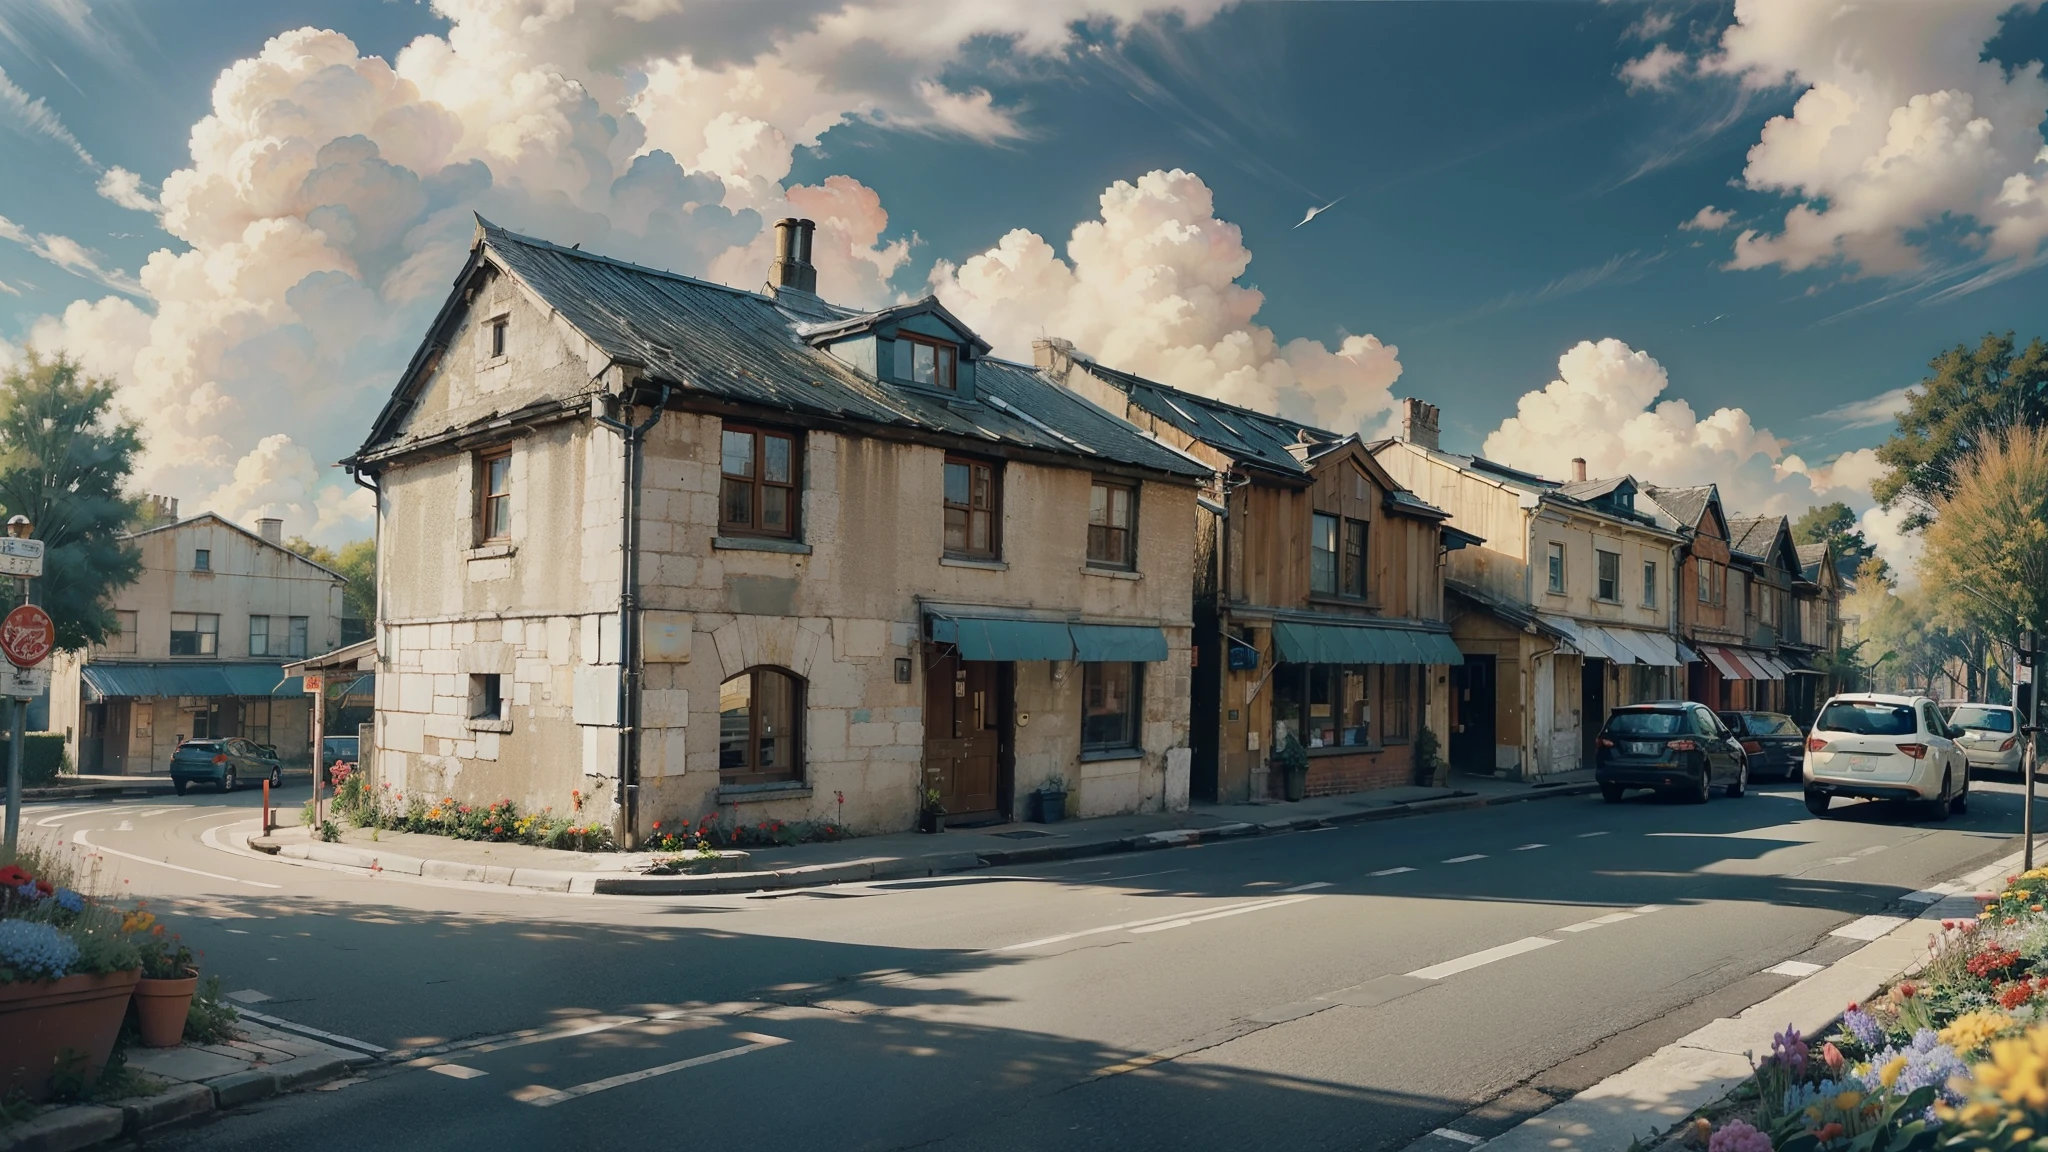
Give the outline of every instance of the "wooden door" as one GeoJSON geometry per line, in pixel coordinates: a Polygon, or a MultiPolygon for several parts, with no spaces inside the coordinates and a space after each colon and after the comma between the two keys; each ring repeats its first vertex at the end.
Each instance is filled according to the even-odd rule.
{"type": "Polygon", "coordinates": [[[1496,660],[1493,655],[1468,655],[1461,665],[1452,666],[1453,694],[1453,720],[1450,742],[1451,763],[1463,771],[1488,775],[1496,771],[1496,660]]]}
{"type": "Polygon", "coordinates": [[[1608,661],[1588,657],[1582,661],[1582,699],[1581,718],[1582,768],[1591,769],[1597,765],[1597,741],[1606,717],[1605,698],[1605,682],[1608,661]]]}
{"type": "Polygon", "coordinates": [[[925,717],[925,775],[927,786],[938,788],[950,822],[977,822],[1001,819],[1000,780],[1005,716],[1000,693],[1001,663],[958,660],[957,650],[948,647],[927,669],[927,703],[925,717]]]}
{"type": "Polygon", "coordinates": [[[105,704],[105,720],[102,732],[103,757],[101,771],[111,775],[126,775],[130,740],[130,720],[132,704],[127,700],[114,700],[105,704]]]}

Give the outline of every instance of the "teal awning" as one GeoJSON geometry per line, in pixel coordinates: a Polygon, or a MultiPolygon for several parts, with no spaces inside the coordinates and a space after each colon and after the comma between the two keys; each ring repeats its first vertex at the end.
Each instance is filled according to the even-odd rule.
{"type": "Polygon", "coordinates": [[[1280,659],[1286,662],[1352,664],[1410,664],[1415,665],[1462,664],[1462,655],[1448,634],[1417,629],[1370,625],[1281,621],[1274,624],[1274,638],[1280,659]]]}
{"type": "Polygon", "coordinates": [[[297,678],[284,679],[280,665],[248,663],[106,663],[88,663],[80,670],[85,690],[91,700],[101,701],[112,698],[235,697],[291,696],[304,694],[302,684],[297,678]]]}
{"type": "Polygon", "coordinates": [[[931,638],[936,641],[955,644],[963,661],[1015,661],[1070,660],[1074,658],[1074,641],[1065,622],[995,617],[938,616],[931,617],[931,638]]]}
{"type": "Polygon", "coordinates": [[[1156,627],[1093,625],[1074,624],[1069,626],[1078,660],[1085,662],[1157,662],[1167,660],[1168,646],[1163,631],[1156,627]]]}

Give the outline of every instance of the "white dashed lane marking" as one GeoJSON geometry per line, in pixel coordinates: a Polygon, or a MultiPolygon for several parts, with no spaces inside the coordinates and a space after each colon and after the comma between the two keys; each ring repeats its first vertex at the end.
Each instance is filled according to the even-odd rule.
{"type": "Polygon", "coordinates": [[[1433,1135],[1447,1139],[1470,1146],[1477,1146],[1486,1142],[1483,1138],[1449,1128],[1439,1128],[1432,1131],[1433,1135]]]}
{"type": "Polygon", "coordinates": [[[1764,972],[1802,979],[1812,975],[1823,970],[1823,965],[1803,961],[1787,960],[1764,970],[1764,972]]]}
{"type": "Polygon", "coordinates": [[[1447,859],[1441,862],[1447,864],[1455,864],[1480,860],[1488,858],[1485,854],[1470,854],[1447,859]]]}
{"type": "Polygon", "coordinates": [[[1372,877],[1384,877],[1417,871],[1411,867],[1402,866],[1384,869],[1368,873],[1372,877]]]}
{"type": "Polygon", "coordinates": [[[1421,968],[1405,974],[1411,977],[1428,980],[1437,980],[1504,959],[1554,945],[1561,942],[1547,937],[1533,936],[1480,951],[1435,965],[1421,968]]]}

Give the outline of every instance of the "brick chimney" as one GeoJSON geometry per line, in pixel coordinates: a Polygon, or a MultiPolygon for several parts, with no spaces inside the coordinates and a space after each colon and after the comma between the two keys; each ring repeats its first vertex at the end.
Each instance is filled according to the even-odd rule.
{"type": "Polygon", "coordinates": [[[278,518],[260,518],[257,522],[258,535],[265,541],[274,545],[282,546],[282,520],[278,518]]]}
{"type": "Polygon", "coordinates": [[[150,506],[155,518],[166,522],[175,522],[178,518],[179,500],[175,497],[147,493],[144,498],[150,506]]]}
{"type": "Polygon", "coordinates": [[[807,219],[785,218],[776,223],[776,257],[771,266],[768,284],[775,289],[789,288],[811,293],[816,292],[816,271],[811,262],[812,246],[815,223],[807,219]]]}
{"type": "Polygon", "coordinates": [[[1587,461],[1583,458],[1576,457],[1572,459],[1573,480],[1579,482],[1587,481],[1587,461]]]}
{"type": "Polygon", "coordinates": [[[1440,412],[1439,407],[1409,396],[1402,401],[1401,439],[1428,449],[1435,450],[1439,448],[1440,412]]]}

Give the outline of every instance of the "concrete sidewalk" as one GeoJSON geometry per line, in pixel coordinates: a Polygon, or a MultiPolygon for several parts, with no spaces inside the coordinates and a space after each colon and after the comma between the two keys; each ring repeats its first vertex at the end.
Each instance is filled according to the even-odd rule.
{"type": "MultiPolygon", "coordinates": [[[[51,784],[23,788],[24,801],[62,801],[169,795],[175,792],[172,778],[167,774],[131,775],[61,775],[51,784]]],[[[286,769],[282,772],[286,787],[309,787],[312,777],[311,769],[286,769]]]]}
{"type": "Polygon", "coordinates": [[[1415,815],[1586,794],[1597,790],[1586,773],[1533,785],[1484,777],[1453,776],[1451,787],[1401,787],[1296,802],[1204,805],[1179,813],[1155,813],[1041,824],[1014,823],[930,834],[896,833],[833,842],[747,849],[738,869],[695,875],[648,875],[658,857],[652,853],[582,853],[398,832],[350,829],[337,844],[319,842],[305,828],[293,827],[249,839],[252,848],[288,859],[440,880],[494,884],[575,893],[657,895],[745,892],[873,880],[910,878],[1062,860],[1415,815]]]}

